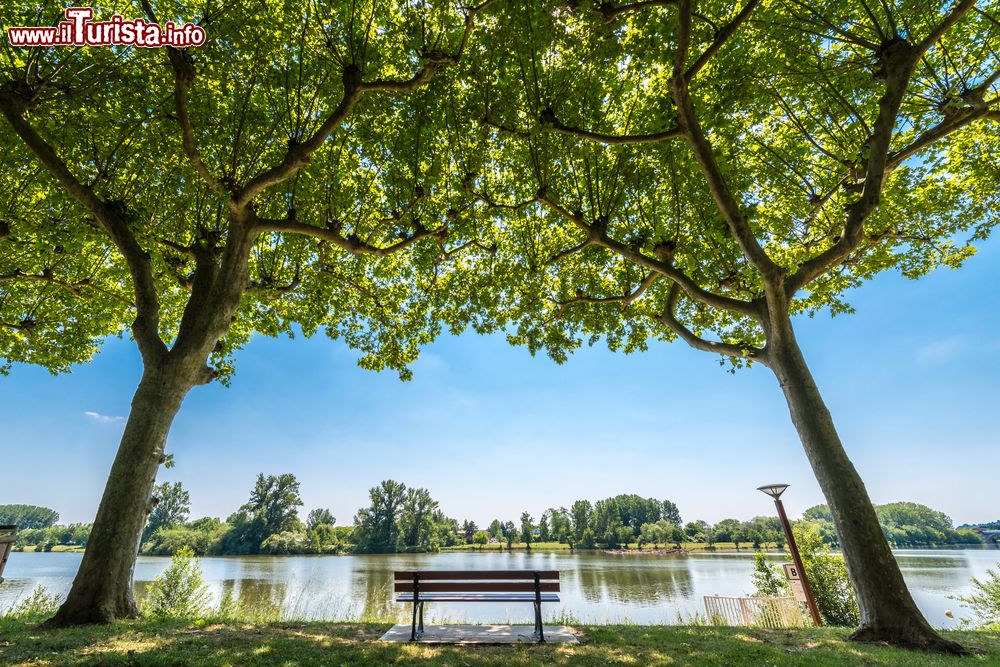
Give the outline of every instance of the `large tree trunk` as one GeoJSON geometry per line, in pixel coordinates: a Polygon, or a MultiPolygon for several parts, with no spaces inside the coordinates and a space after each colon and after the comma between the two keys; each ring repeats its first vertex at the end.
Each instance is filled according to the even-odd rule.
{"type": "Polygon", "coordinates": [[[955,653],[965,652],[959,644],[942,638],[929,625],[914,603],[880,525],[865,486],[843,447],[830,413],[824,403],[795,338],[790,321],[786,320],[769,336],[768,363],[777,377],[787,401],[792,418],[812,468],[829,505],[861,612],[861,621],[851,638],[863,641],[883,641],[894,645],[955,653]]]}
{"type": "Polygon", "coordinates": [[[138,611],[132,590],[133,570],[141,534],[151,507],[150,500],[157,471],[162,462],[167,434],[185,396],[194,384],[182,370],[165,361],[154,368],[146,368],[133,398],[127,423],[99,507],[82,562],[67,599],[47,625],[61,626],[111,622],[117,619],[135,617],[138,611]]]}

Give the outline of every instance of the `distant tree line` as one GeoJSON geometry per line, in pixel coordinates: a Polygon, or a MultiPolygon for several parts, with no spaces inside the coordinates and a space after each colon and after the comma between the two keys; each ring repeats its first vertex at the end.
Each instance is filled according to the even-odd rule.
{"type": "MultiPolygon", "coordinates": [[[[777,517],[758,516],[748,521],[727,518],[713,524],[698,519],[684,523],[674,502],[626,494],[592,502],[578,499],[568,507],[548,508],[536,519],[525,510],[516,521],[495,519],[485,528],[470,520],[459,521],[444,514],[427,489],[410,487],[390,479],[369,490],[369,504],[356,512],[352,526],[338,527],[329,509],[313,508],[302,522],[298,512],[303,505],[296,476],[289,474],[258,476],[247,501],[224,521],[210,516],[189,521],[190,496],[179,482],[155,485],[156,502],[142,535],[141,553],[167,556],[188,545],[198,555],[430,552],[462,545],[482,548],[494,542],[508,549],[558,544],[580,549],[672,546],[679,549],[685,543],[745,545],[757,549],[764,545],[784,546],[784,535],[777,517]]],[[[982,537],[966,526],[956,529],[947,515],[916,503],[901,502],[875,506],[889,543],[899,547],[982,543],[982,537]]],[[[25,505],[0,505],[0,520],[21,526],[16,548],[33,547],[39,551],[51,551],[56,545],[86,547],[91,525],[85,524],[58,525],[58,513],[48,508],[25,505]]],[[[807,509],[795,527],[807,530],[829,548],[838,546],[838,538],[827,506],[819,505],[807,509]]]]}
{"type": "MultiPolygon", "coordinates": [[[[876,513],[887,539],[892,546],[899,547],[931,546],[965,544],[983,544],[983,538],[969,527],[955,528],[950,517],[940,512],[921,504],[910,502],[895,502],[875,506],[876,513]]],[[[825,505],[817,505],[804,511],[802,520],[814,522],[825,543],[835,546],[840,545],[829,508],[825,505]]]]}
{"type": "Polygon", "coordinates": [[[23,529],[32,529],[47,528],[55,524],[59,518],[59,514],[51,509],[44,507],[20,504],[6,504],[0,506],[0,525],[16,525],[23,529]]]}

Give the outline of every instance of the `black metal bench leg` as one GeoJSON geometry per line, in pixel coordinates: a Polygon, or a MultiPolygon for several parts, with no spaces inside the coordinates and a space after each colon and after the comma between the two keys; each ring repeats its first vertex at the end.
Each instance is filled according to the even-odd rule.
{"type": "Polygon", "coordinates": [[[535,634],[538,638],[538,642],[541,643],[545,642],[541,611],[541,602],[534,602],[535,610],[535,634]]]}
{"type": "Polygon", "coordinates": [[[414,601],[413,605],[411,627],[411,634],[410,641],[416,641],[416,631],[417,609],[418,603],[414,601]]]}
{"type": "Polygon", "coordinates": [[[419,604],[420,609],[419,610],[419,620],[418,633],[423,635],[424,629],[424,603],[422,600],[419,604]]]}

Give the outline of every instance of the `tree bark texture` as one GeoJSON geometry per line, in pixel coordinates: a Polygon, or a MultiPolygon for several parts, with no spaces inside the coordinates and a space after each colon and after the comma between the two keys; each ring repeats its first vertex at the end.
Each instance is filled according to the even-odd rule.
{"type": "Polygon", "coordinates": [[[942,638],[930,626],[913,601],[879,522],[863,481],[845,452],[831,415],[824,402],[795,338],[790,321],[786,320],[769,342],[768,363],[778,379],[805,452],[826,499],[839,535],[846,564],[860,606],[861,622],[850,638],[863,641],[883,641],[899,646],[955,653],[966,652],[959,644],[942,638]]]}
{"type": "Polygon", "coordinates": [[[134,617],[139,612],[132,591],[133,570],[141,533],[149,513],[151,495],[157,471],[162,462],[167,434],[185,396],[194,384],[166,363],[163,368],[147,368],[134,395],[128,419],[103,494],[84,556],[68,597],[48,625],[61,626],[111,622],[117,619],[134,617]]]}

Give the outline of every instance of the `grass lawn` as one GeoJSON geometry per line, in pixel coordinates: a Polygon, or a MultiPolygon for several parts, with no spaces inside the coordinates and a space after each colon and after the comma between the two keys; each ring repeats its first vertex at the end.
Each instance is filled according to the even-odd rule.
{"type": "Polygon", "coordinates": [[[879,666],[1000,665],[1000,633],[976,632],[948,632],[948,636],[980,652],[971,658],[954,658],[844,642],[845,629],[765,630],[692,626],[581,626],[581,645],[454,647],[378,643],[377,639],[389,625],[317,622],[252,625],[233,622],[207,623],[140,621],[54,631],[41,631],[31,622],[0,618],[0,665],[230,665],[234,666],[317,665],[609,665],[686,665],[767,666],[874,665],[879,666]]]}
{"type": "MultiPolygon", "coordinates": [[[[51,550],[51,552],[60,552],[83,553],[86,548],[78,545],[54,545],[51,550]]],[[[32,545],[28,545],[23,548],[23,553],[31,553],[38,550],[36,546],[32,545]]]]}

